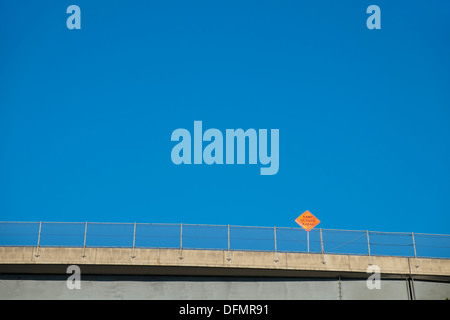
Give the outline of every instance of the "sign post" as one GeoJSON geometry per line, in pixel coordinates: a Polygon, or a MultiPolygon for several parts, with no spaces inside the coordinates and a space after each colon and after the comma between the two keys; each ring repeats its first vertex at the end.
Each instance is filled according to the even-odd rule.
{"type": "Polygon", "coordinates": [[[309,231],[307,231],[307,251],[309,254],[310,249],[309,251],[309,231]]]}
{"type": "Polygon", "coordinates": [[[309,248],[309,231],[311,230],[320,223],[320,220],[319,220],[311,213],[307,210],[298,217],[294,221],[301,226],[307,233],[307,252],[309,253],[310,249],[309,248]]]}

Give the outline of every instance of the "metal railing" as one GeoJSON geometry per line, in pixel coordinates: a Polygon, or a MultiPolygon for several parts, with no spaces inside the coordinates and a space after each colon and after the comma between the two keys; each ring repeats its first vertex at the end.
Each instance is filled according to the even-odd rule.
{"type": "Polygon", "coordinates": [[[285,252],[304,252],[324,254],[347,254],[377,256],[395,256],[416,257],[450,258],[450,235],[435,234],[367,231],[326,229],[317,228],[312,230],[308,233],[301,228],[283,227],[264,227],[221,225],[181,224],[137,223],[63,222],[0,222],[0,246],[36,246],[39,253],[39,247],[82,247],[84,252],[85,247],[117,247],[134,248],[172,248],[177,249],[238,250],[285,252]]]}

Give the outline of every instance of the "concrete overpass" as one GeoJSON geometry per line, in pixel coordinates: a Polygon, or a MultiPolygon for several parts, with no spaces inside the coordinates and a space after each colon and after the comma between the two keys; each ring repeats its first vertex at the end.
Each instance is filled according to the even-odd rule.
{"type": "Polygon", "coordinates": [[[232,299],[236,300],[249,299],[450,299],[450,259],[411,258],[407,257],[318,254],[279,252],[214,250],[151,249],[134,248],[26,247],[0,247],[0,299],[232,299]],[[79,265],[81,273],[81,290],[70,290],[66,284],[68,276],[67,269],[69,265],[79,265]],[[378,266],[380,271],[380,289],[369,289],[366,283],[370,274],[366,271],[369,265],[378,266]]]}

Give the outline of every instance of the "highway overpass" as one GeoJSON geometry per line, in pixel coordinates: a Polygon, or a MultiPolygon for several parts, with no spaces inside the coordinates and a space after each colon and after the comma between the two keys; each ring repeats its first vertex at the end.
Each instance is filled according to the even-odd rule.
{"type": "Polygon", "coordinates": [[[432,258],[315,253],[227,250],[198,250],[149,248],[62,247],[2,246],[0,250],[0,299],[231,299],[235,300],[256,299],[413,299],[450,299],[450,259],[432,258]],[[67,285],[68,274],[67,267],[76,264],[80,269],[81,289],[69,289],[67,285]],[[380,288],[369,289],[367,279],[374,276],[368,269],[380,271],[380,288]]]}

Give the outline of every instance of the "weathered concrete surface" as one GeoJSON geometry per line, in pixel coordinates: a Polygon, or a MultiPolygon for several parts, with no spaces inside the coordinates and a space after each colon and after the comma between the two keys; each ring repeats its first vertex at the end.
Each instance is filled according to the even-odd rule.
{"type": "Polygon", "coordinates": [[[143,274],[172,275],[265,276],[287,276],[332,277],[338,276],[359,277],[367,277],[367,267],[371,264],[378,266],[383,277],[393,277],[400,278],[413,277],[417,279],[438,279],[446,281],[450,280],[450,259],[432,259],[385,256],[367,256],[318,254],[242,251],[186,250],[172,249],[141,249],[121,248],[94,248],[40,247],[38,252],[36,247],[0,247],[0,273],[65,273],[67,265],[75,264],[81,266],[83,273],[102,274],[143,274]]]}

